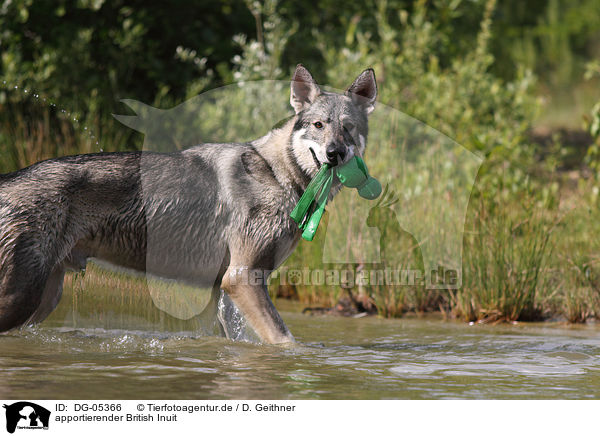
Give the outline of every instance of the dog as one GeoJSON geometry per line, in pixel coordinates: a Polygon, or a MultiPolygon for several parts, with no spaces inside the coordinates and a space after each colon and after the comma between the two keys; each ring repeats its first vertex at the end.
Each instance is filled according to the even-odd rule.
{"type": "MultiPolygon", "coordinates": [[[[15,172],[0,176],[0,331],[40,322],[52,312],[60,300],[65,270],[83,270],[90,257],[121,267],[212,288],[212,311],[221,289],[227,293],[263,342],[273,344],[293,342],[293,337],[270,300],[265,283],[269,272],[276,269],[294,250],[302,233],[289,215],[307,186],[323,164],[340,165],[365,151],[368,132],[368,115],[374,110],[377,93],[376,77],[372,69],[364,70],[343,94],[323,91],[305,67],[299,63],[292,78],[290,102],[295,114],[260,138],[248,143],[208,143],[171,153],[133,152],[86,154],[46,160],[15,172]],[[264,272],[263,280],[240,280],[255,271],[264,272]]],[[[342,185],[336,180],[330,195],[331,199],[342,185]]]]}

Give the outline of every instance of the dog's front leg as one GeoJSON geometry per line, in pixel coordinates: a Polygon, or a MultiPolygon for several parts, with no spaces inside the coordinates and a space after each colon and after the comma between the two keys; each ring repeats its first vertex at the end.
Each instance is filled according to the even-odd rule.
{"type": "Polygon", "coordinates": [[[269,297],[267,288],[261,275],[263,271],[251,269],[247,267],[237,268],[230,266],[223,278],[222,289],[227,292],[234,303],[241,311],[250,325],[264,343],[277,344],[294,342],[294,339],[269,297]]]}

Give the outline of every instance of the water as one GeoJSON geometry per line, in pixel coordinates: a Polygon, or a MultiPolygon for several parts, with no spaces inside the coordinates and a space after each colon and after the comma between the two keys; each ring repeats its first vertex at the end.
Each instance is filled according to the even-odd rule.
{"type": "Polygon", "coordinates": [[[0,398],[105,399],[337,399],[562,398],[600,398],[600,326],[571,327],[553,324],[530,324],[494,326],[465,324],[432,319],[386,320],[368,317],[357,319],[310,316],[295,312],[299,307],[288,305],[281,307],[283,317],[300,343],[294,346],[268,346],[213,337],[201,337],[189,332],[154,332],[143,329],[103,329],[85,325],[69,326],[53,318],[40,326],[0,335],[0,398]]]}
{"type": "Polygon", "coordinates": [[[221,290],[221,292],[218,304],[217,319],[221,326],[225,337],[234,341],[244,341],[256,343],[260,343],[260,339],[255,333],[252,328],[248,325],[244,316],[231,299],[227,293],[221,290]]]}

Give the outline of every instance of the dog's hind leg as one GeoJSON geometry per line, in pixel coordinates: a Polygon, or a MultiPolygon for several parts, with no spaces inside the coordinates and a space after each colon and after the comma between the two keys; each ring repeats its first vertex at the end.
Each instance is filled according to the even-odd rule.
{"type": "Polygon", "coordinates": [[[40,303],[37,309],[27,322],[28,324],[41,322],[48,317],[58,304],[62,295],[65,270],[64,265],[57,265],[54,269],[46,281],[40,303]]]}
{"type": "Polygon", "coordinates": [[[43,319],[54,307],[60,296],[60,291],[62,283],[62,267],[52,267],[57,264],[52,259],[50,244],[43,245],[39,243],[40,239],[37,234],[25,232],[18,233],[18,227],[5,225],[0,231],[0,332],[19,327],[27,323],[43,319]]]}
{"type": "Polygon", "coordinates": [[[19,327],[26,324],[38,309],[42,299],[43,290],[49,274],[39,273],[35,274],[30,271],[18,271],[22,268],[12,268],[12,265],[9,272],[3,274],[0,270],[0,332],[19,327]]]}
{"type": "Polygon", "coordinates": [[[85,270],[87,260],[87,256],[78,250],[74,249],[68,257],[60,264],[54,268],[45,283],[39,307],[26,323],[28,324],[41,322],[49,316],[59,303],[62,295],[63,289],[64,277],[66,270],[78,272],[85,270]]]}

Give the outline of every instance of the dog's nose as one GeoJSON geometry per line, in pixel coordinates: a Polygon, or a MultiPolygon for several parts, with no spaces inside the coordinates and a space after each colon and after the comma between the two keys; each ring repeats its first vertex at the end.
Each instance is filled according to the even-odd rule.
{"type": "Polygon", "coordinates": [[[344,145],[336,144],[332,144],[327,147],[326,151],[326,155],[330,163],[336,164],[340,161],[343,161],[347,153],[347,149],[344,145]]]}

